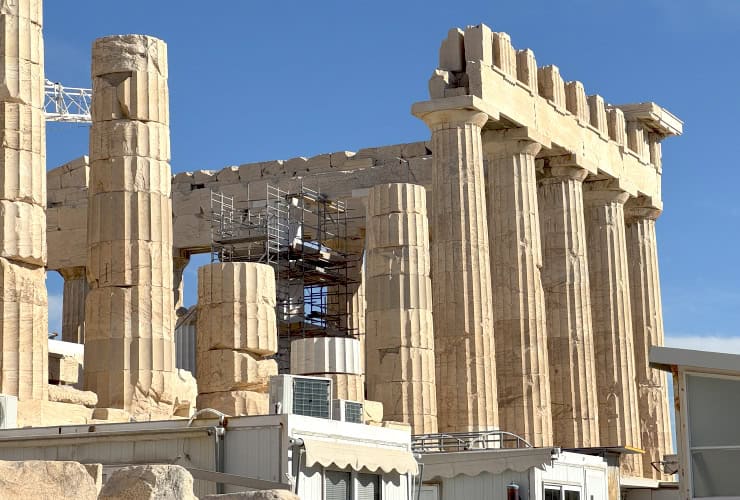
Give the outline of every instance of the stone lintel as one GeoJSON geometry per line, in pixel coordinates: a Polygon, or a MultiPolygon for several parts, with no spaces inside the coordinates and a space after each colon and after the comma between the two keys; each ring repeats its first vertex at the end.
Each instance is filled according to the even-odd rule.
{"type": "Polygon", "coordinates": [[[653,132],[661,136],[662,138],[681,135],[683,131],[683,122],[677,117],[664,108],[652,102],[645,102],[643,103],[628,104],[609,106],[621,109],[627,121],[640,121],[653,132]]]}
{"type": "MultiPolygon", "coordinates": [[[[483,146],[485,151],[489,147],[498,148],[503,144],[509,144],[519,142],[521,143],[533,143],[539,146],[533,154],[537,154],[542,148],[550,149],[552,146],[550,139],[539,131],[532,127],[517,127],[495,130],[488,130],[483,133],[483,146]]],[[[522,147],[528,147],[523,144],[522,147]]]]}
{"type": "Polygon", "coordinates": [[[435,123],[439,121],[430,116],[434,113],[442,111],[450,111],[465,110],[482,112],[488,115],[489,120],[497,121],[499,118],[498,110],[478,97],[469,95],[449,97],[414,103],[411,109],[411,113],[429,124],[435,123]]]}
{"type": "MultiPolygon", "coordinates": [[[[467,61],[466,72],[469,82],[468,93],[483,100],[486,105],[495,107],[499,115],[496,125],[505,127],[524,126],[535,128],[549,137],[555,150],[582,154],[588,165],[582,165],[595,175],[602,172],[613,177],[626,177],[636,188],[632,195],[639,193],[660,197],[660,176],[648,153],[639,155],[626,147],[618,138],[605,135],[603,129],[599,129],[572,114],[565,109],[564,97],[560,95],[560,84],[556,85],[558,98],[554,101],[545,93],[533,94],[530,89],[511,80],[495,68],[472,61],[467,61]]],[[[674,123],[673,128],[667,127],[664,131],[678,132],[676,119],[670,120],[668,113],[656,113],[663,119],[663,123],[674,123]]],[[[623,110],[617,110],[621,118],[623,110]]]]}

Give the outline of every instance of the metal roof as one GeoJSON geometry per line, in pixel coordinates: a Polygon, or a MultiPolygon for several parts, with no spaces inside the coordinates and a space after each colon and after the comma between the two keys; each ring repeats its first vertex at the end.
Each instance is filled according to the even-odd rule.
{"type": "Polygon", "coordinates": [[[740,374],[740,355],[732,354],[663,347],[651,346],[649,355],[650,365],[655,368],[667,371],[671,371],[673,367],[681,366],[716,371],[722,371],[740,374]]]}

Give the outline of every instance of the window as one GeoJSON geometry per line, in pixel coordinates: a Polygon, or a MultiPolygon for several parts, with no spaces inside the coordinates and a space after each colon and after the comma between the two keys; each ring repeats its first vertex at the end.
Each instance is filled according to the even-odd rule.
{"type": "Polygon", "coordinates": [[[694,498],[733,497],[740,491],[740,477],[737,473],[737,465],[740,461],[740,428],[737,424],[737,417],[740,413],[740,378],[691,374],[687,374],[686,379],[688,415],[690,468],[691,479],[694,498]]]}
{"type": "Polygon", "coordinates": [[[550,485],[545,485],[544,490],[544,500],[581,500],[581,494],[580,487],[576,486],[550,485]]]}
{"type": "Polygon", "coordinates": [[[545,487],[545,491],[544,500],[562,500],[561,491],[559,487],[555,488],[556,487],[545,487]]]}
{"type": "Polygon", "coordinates": [[[374,474],[358,473],[357,476],[357,500],[380,500],[380,476],[374,474]]]}
{"type": "Polygon", "coordinates": [[[351,496],[351,474],[347,472],[331,470],[326,470],[325,475],[325,496],[326,500],[353,500],[351,496]]]}
{"type": "Polygon", "coordinates": [[[381,488],[383,484],[381,476],[376,474],[344,471],[325,469],[325,500],[382,500],[381,488]]]}

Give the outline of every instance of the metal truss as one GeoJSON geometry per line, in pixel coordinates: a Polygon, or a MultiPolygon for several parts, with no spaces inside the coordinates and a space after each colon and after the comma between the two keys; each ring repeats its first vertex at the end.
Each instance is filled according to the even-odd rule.
{"type": "Polygon", "coordinates": [[[91,107],[92,89],[64,87],[61,83],[56,83],[46,80],[45,83],[45,91],[44,110],[47,121],[59,122],[82,123],[91,123],[91,107]]]}

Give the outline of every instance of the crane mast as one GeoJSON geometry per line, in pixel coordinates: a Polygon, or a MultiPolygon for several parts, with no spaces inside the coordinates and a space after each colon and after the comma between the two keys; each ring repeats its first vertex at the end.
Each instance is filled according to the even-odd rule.
{"type": "Polygon", "coordinates": [[[44,109],[46,120],[53,122],[82,123],[91,123],[91,106],[92,90],[85,88],[66,87],[59,83],[53,82],[47,79],[45,82],[45,94],[44,109]]]}

